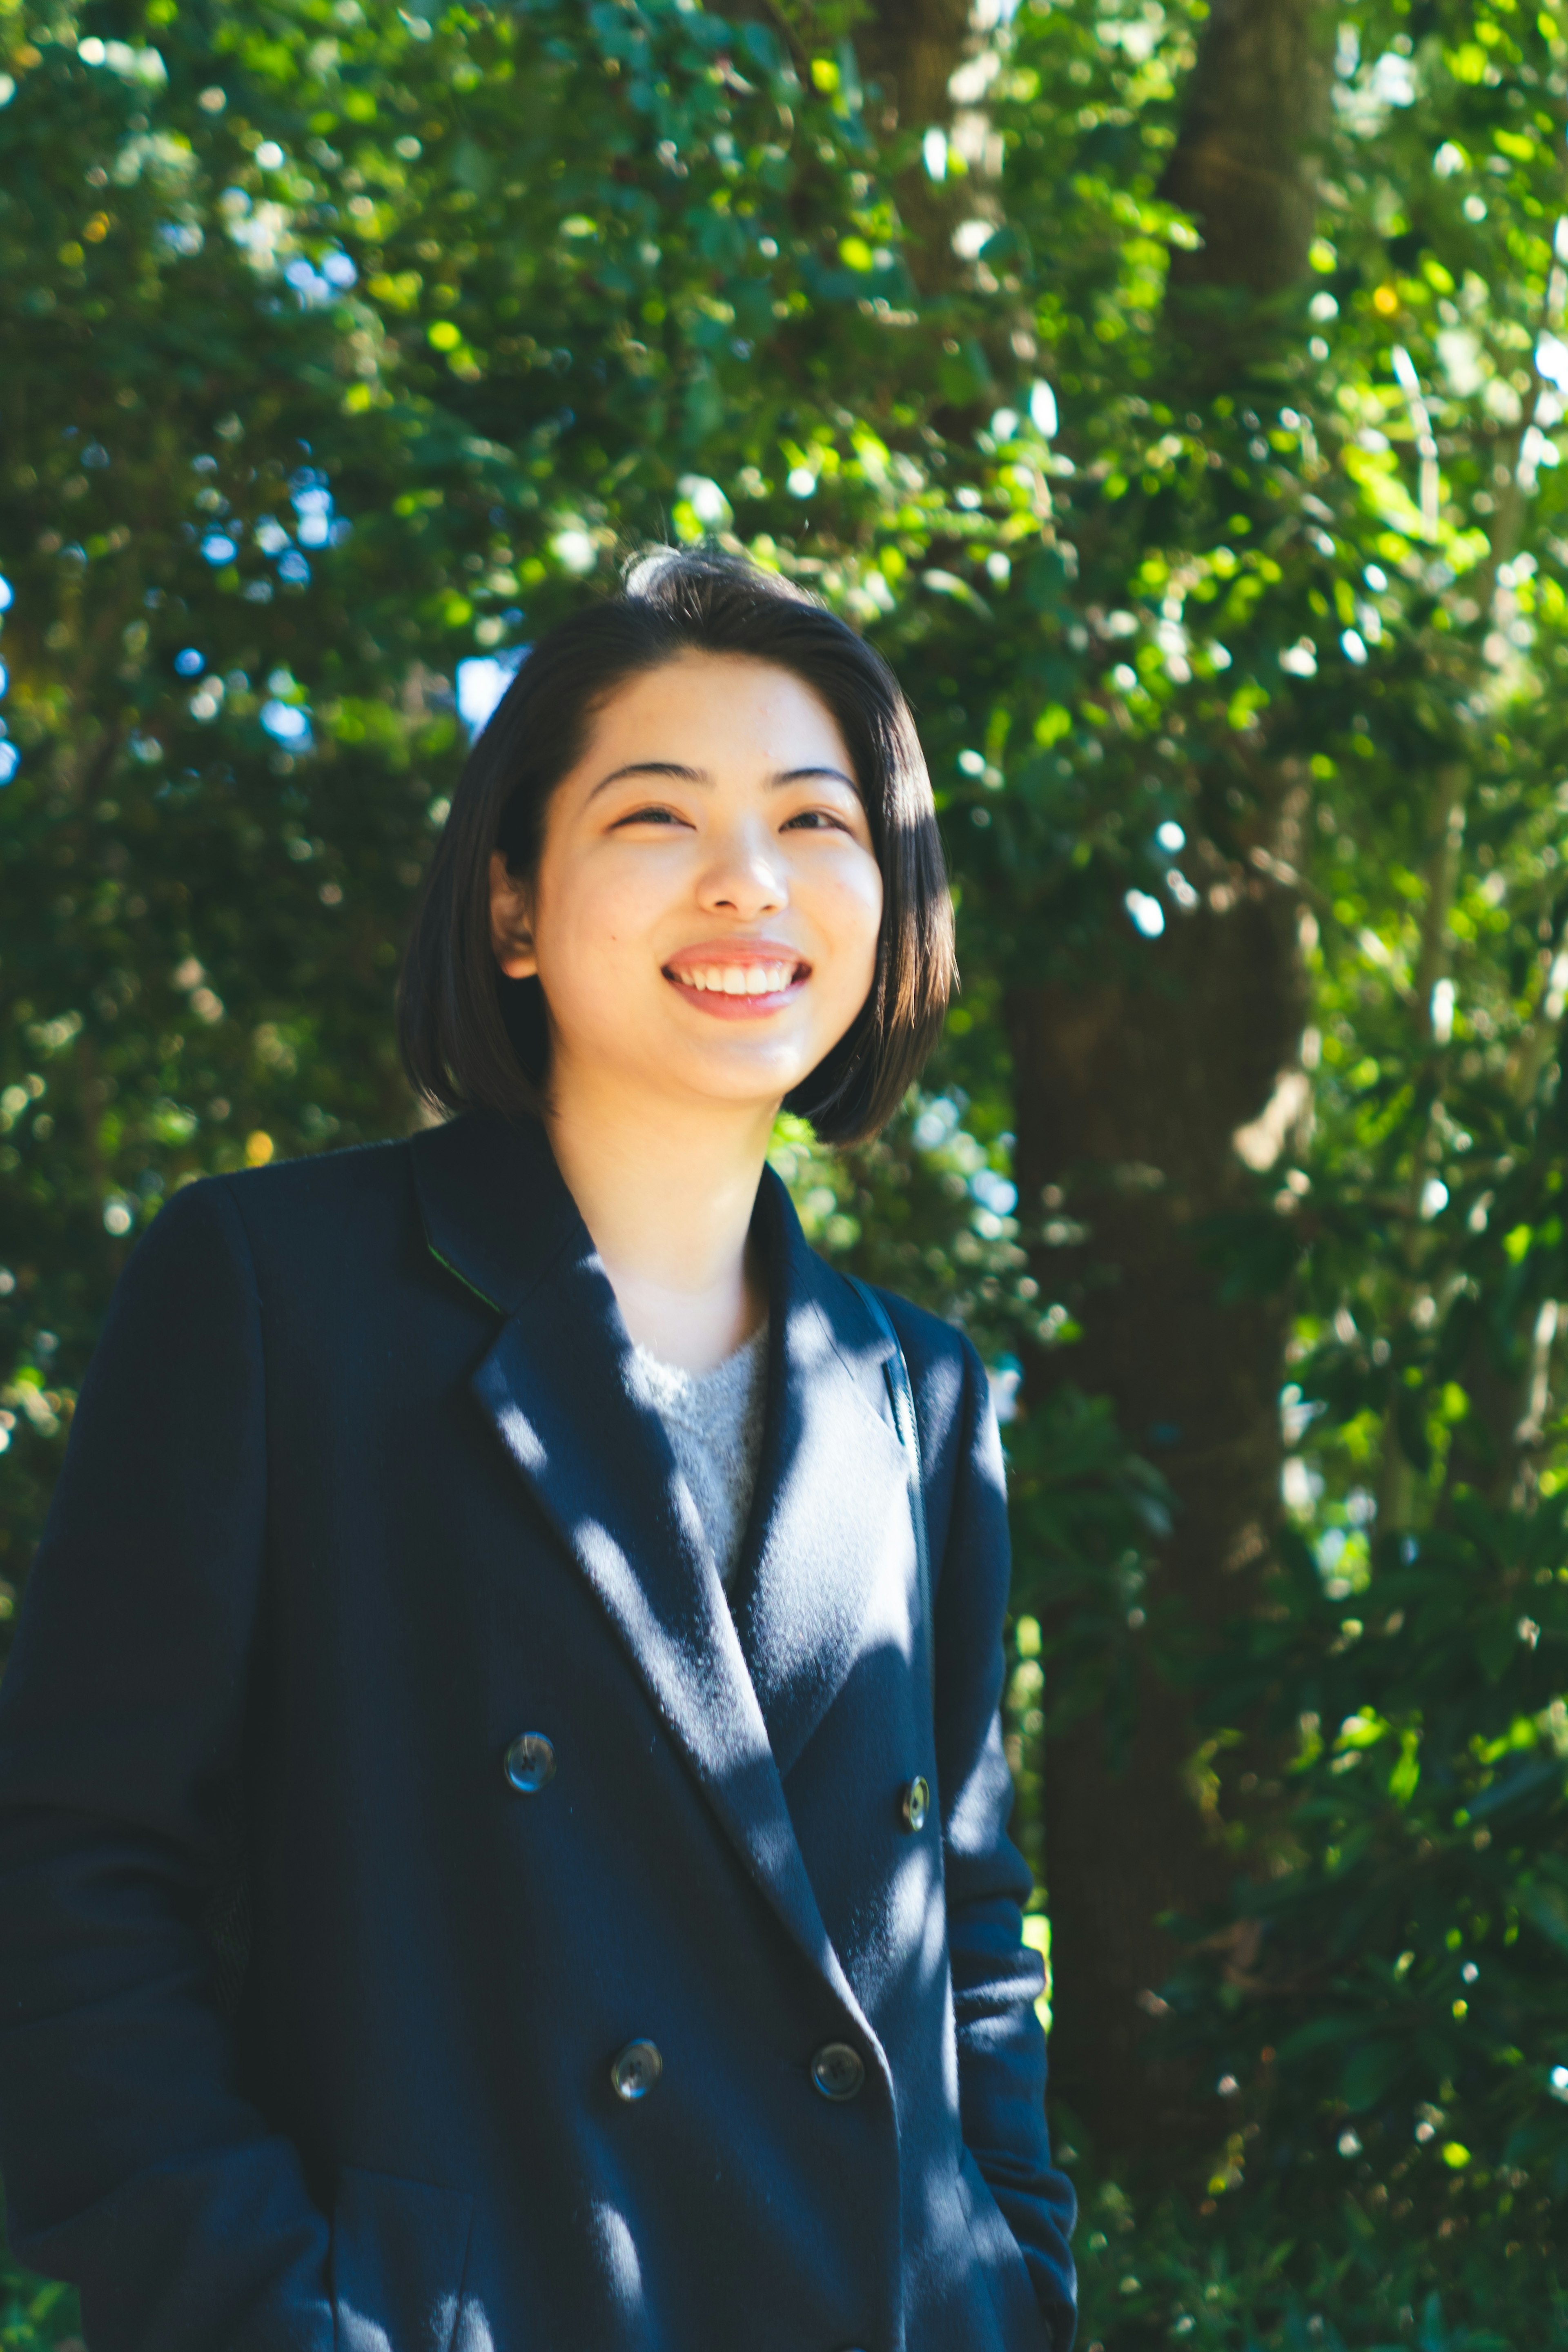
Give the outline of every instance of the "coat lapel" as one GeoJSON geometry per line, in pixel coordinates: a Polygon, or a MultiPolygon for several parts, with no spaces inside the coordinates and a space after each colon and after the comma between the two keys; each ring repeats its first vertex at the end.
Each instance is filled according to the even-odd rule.
{"type": "Polygon", "coordinates": [[[883,1367],[889,1347],[849,1286],[809,1249],[784,1183],[766,1171],[758,1213],[766,1222],[771,1282],[770,1360],[767,1409],[752,1522],[730,1601],[780,1775],[789,1775],[865,1647],[890,1643],[910,1656],[918,1646],[915,1561],[904,1458],[888,1407],[883,1367]]]}
{"type": "Polygon", "coordinates": [[[416,1181],[429,1248],[440,1263],[505,1319],[470,1385],[514,1463],[593,1589],[661,1715],[753,1877],[788,1929],[858,2018],[861,2014],[826,1931],[793,1829],[768,1729],[713,1558],[657,1415],[635,1403],[624,1377],[630,1344],[606,1276],[537,1123],[510,1128],[485,1114],[472,1114],[415,1139],[416,1181]]]}

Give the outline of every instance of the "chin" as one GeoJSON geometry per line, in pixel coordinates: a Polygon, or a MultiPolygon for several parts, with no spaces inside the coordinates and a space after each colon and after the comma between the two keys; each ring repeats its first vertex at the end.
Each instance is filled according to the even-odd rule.
{"type": "Polygon", "coordinates": [[[816,1062],[802,1063],[795,1055],[786,1060],[761,1062],[745,1056],[720,1055],[696,1056],[686,1055],[669,1057],[664,1066],[673,1078],[710,1099],[731,1103],[739,1110],[777,1104],[804,1080],[816,1062]]]}

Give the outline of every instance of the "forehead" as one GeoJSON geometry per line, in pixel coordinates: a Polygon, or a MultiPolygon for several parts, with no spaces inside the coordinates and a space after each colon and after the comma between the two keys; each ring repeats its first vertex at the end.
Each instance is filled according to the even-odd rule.
{"type": "Polygon", "coordinates": [[[599,773],[633,759],[667,762],[721,775],[753,772],[763,774],[813,765],[837,767],[853,778],[854,767],[837,719],[818,694],[794,672],[752,656],[689,652],[624,681],[595,712],[581,767],[599,773]]]}

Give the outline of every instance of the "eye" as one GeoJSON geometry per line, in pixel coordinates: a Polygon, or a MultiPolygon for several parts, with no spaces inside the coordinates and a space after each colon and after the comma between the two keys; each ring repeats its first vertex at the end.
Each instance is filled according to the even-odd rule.
{"type": "Polygon", "coordinates": [[[835,829],[847,833],[853,830],[845,818],[833,810],[826,808],[816,808],[801,812],[788,820],[781,829],[835,829]]]}
{"type": "Polygon", "coordinates": [[[678,813],[667,806],[655,804],[629,811],[615,821],[610,829],[616,830],[633,825],[647,824],[675,827],[685,824],[686,820],[678,813]]]}

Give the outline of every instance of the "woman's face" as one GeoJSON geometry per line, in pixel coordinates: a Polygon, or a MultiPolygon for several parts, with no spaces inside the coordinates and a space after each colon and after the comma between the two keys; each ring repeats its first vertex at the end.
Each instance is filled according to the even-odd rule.
{"type": "Polygon", "coordinates": [[[491,860],[492,938],[499,963],[510,976],[540,978],[551,1021],[552,1098],[583,1081],[772,1110],[844,1035],[871,992],[882,906],[882,879],[844,739],[824,702],[792,673],[750,657],[690,653],[627,682],[597,712],[584,757],[551,796],[539,868],[531,877],[512,877],[499,852],[491,860]]]}

